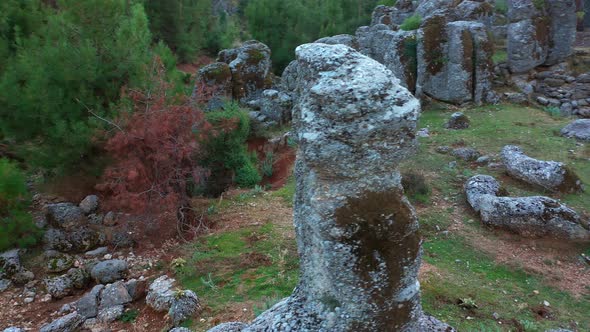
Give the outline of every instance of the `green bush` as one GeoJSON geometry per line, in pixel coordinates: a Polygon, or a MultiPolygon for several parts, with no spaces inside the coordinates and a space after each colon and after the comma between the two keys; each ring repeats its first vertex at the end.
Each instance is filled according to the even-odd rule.
{"type": "Polygon", "coordinates": [[[27,247],[33,245],[38,241],[40,234],[40,230],[34,225],[32,217],[27,210],[29,203],[29,195],[26,187],[24,174],[17,167],[17,166],[6,159],[0,159],[0,252],[15,247],[27,247]]]}
{"type": "Polygon", "coordinates": [[[419,14],[415,14],[405,19],[404,22],[400,25],[400,29],[406,31],[408,31],[417,30],[420,26],[422,22],[422,18],[419,14]]]}
{"type": "MultiPolygon", "coordinates": [[[[103,119],[113,118],[115,112],[110,106],[118,101],[123,85],[134,86],[143,81],[142,74],[151,57],[150,50],[150,36],[147,18],[141,4],[124,0],[61,0],[57,9],[47,7],[43,22],[34,34],[15,38],[13,56],[6,60],[5,68],[0,75],[0,131],[4,136],[15,140],[22,149],[21,154],[31,165],[52,169],[60,169],[76,166],[83,158],[90,156],[93,146],[93,137],[98,129],[106,127],[111,128],[103,119]]],[[[25,2],[17,0],[16,5],[25,2]]]]}
{"type": "MultiPolygon", "coordinates": [[[[212,133],[205,142],[206,156],[203,162],[204,166],[209,168],[211,172],[210,181],[225,183],[230,183],[227,178],[228,176],[233,177],[236,184],[242,187],[252,187],[261,181],[261,176],[255,166],[256,157],[249,154],[247,148],[246,141],[250,133],[250,126],[248,113],[240,108],[237,103],[225,103],[223,109],[209,112],[206,116],[207,120],[213,127],[212,133]]],[[[216,187],[214,183],[210,183],[208,187],[216,187]]]]}

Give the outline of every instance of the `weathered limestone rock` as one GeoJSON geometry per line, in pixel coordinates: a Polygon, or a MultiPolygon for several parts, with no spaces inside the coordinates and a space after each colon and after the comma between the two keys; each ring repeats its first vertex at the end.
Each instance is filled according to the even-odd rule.
{"type": "Polygon", "coordinates": [[[567,137],[576,139],[581,141],[590,142],[590,119],[578,119],[569,124],[561,130],[561,135],[567,137]]]}
{"type": "Polygon", "coordinates": [[[76,312],[74,312],[55,320],[48,324],[41,327],[40,332],[72,332],[77,331],[84,321],[84,317],[80,315],[76,312]]]}
{"type": "Polygon", "coordinates": [[[290,95],[284,92],[272,89],[263,90],[262,96],[259,100],[259,104],[260,112],[267,118],[279,125],[285,124],[291,120],[291,112],[293,101],[290,95]]]}
{"type": "Polygon", "coordinates": [[[415,12],[423,18],[427,18],[433,15],[437,11],[442,10],[446,10],[454,8],[460,1],[456,0],[425,0],[420,2],[415,12]]]}
{"type": "Polygon", "coordinates": [[[229,323],[224,323],[217,326],[207,331],[210,332],[241,332],[245,330],[248,326],[249,325],[239,322],[227,322],[229,323]]]}
{"type": "Polygon", "coordinates": [[[164,275],[155,280],[149,287],[149,291],[145,302],[156,311],[168,311],[168,315],[172,321],[173,326],[178,326],[184,321],[197,314],[201,308],[200,302],[196,294],[189,290],[179,290],[173,288],[175,280],[164,275]]]}
{"type": "Polygon", "coordinates": [[[424,21],[418,39],[418,80],[416,90],[417,96],[424,94],[438,100],[459,104],[472,101],[478,104],[495,98],[492,89],[491,82],[493,74],[493,65],[490,59],[493,52],[493,42],[490,38],[486,28],[482,23],[465,21],[458,21],[447,23],[447,18],[444,12],[433,15],[424,21]]]}
{"type": "Polygon", "coordinates": [[[395,169],[398,163],[413,151],[419,102],[393,79],[391,72],[375,61],[343,45],[305,44],[296,49],[299,72],[297,87],[299,98],[294,110],[294,127],[298,136],[299,148],[295,172],[297,180],[294,217],[301,265],[300,283],[293,294],[256,318],[244,331],[423,331],[417,276],[420,261],[420,239],[417,233],[418,223],[413,209],[403,194],[400,175],[395,169]]]}
{"type": "Polygon", "coordinates": [[[99,204],[99,200],[98,196],[94,195],[89,195],[83,199],[80,203],[79,206],[83,213],[88,214],[95,212],[98,208],[99,204]]]}
{"type": "Polygon", "coordinates": [[[35,275],[30,271],[21,265],[20,254],[21,256],[21,249],[13,249],[8,251],[7,251],[0,254],[0,279],[9,279],[15,284],[19,285],[23,285],[34,279],[35,275]]]}
{"type": "Polygon", "coordinates": [[[105,284],[114,282],[118,280],[123,279],[126,273],[128,268],[127,263],[123,260],[113,259],[100,262],[93,267],[91,271],[91,275],[93,279],[99,283],[105,284]]]}
{"type": "Polygon", "coordinates": [[[547,10],[551,20],[550,46],[548,50],[547,58],[544,64],[547,65],[553,65],[564,60],[573,53],[573,47],[576,36],[576,7],[575,0],[562,0],[558,1],[546,1],[547,10]]]}
{"type": "Polygon", "coordinates": [[[394,76],[400,80],[400,84],[411,91],[415,91],[417,70],[417,44],[418,42],[417,31],[405,31],[401,30],[397,31],[386,30],[381,26],[374,27],[361,27],[356,31],[361,41],[361,52],[377,61],[393,72],[394,76]]]}
{"type": "Polygon", "coordinates": [[[395,6],[391,7],[386,6],[382,5],[376,7],[373,12],[372,15],[371,25],[384,24],[392,28],[397,29],[397,26],[402,24],[406,18],[413,15],[414,11],[414,3],[409,0],[400,0],[396,2],[395,6]]]}
{"type": "Polygon", "coordinates": [[[77,206],[71,203],[59,203],[55,204],[50,204],[46,206],[47,212],[47,219],[49,223],[56,227],[63,229],[72,229],[78,226],[83,224],[87,221],[85,216],[83,210],[77,206]]]}
{"type": "Polygon", "coordinates": [[[542,187],[549,190],[568,193],[577,192],[582,190],[582,183],[575,173],[564,164],[560,162],[538,160],[525,155],[521,148],[517,146],[508,145],[503,148],[501,154],[502,160],[506,167],[508,174],[513,177],[528,183],[542,187]]]}
{"type": "Polygon", "coordinates": [[[492,24],[493,6],[489,3],[485,1],[471,1],[465,0],[456,6],[454,10],[459,20],[466,21],[477,21],[485,24],[486,26],[491,27],[492,24]]]}
{"type": "Polygon", "coordinates": [[[510,22],[508,26],[508,38],[507,42],[508,64],[512,73],[524,73],[539,65],[543,64],[546,60],[549,47],[551,24],[549,17],[545,15],[545,10],[544,6],[536,5],[534,0],[516,0],[514,1],[508,1],[508,18],[510,22]]]}
{"type": "Polygon", "coordinates": [[[460,112],[456,112],[452,114],[450,118],[445,125],[445,128],[450,129],[456,129],[456,130],[468,128],[470,124],[470,120],[469,119],[464,113],[460,112]]]}
{"type": "Polygon", "coordinates": [[[232,94],[232,75],[230,67],[226,62],[214,62],[199,69],[195,86],[193,90],[192,97],[194,99],[198,99],[200,95],[206,92],[209,93],[213,93],[215,97],[224,97],[231,98],[232,94]],[[205,87],[209,89],[213,89],[216,91],[200,91],[205,87]]]}
{"type": "Polygon", "coordinates": [[[537,237],[546,236],[561,239],[584,241],[590,240],[590,232],[581,223],[580,217],[575,211],[553,199],[541,196],[521,197],[497,197],[501,190],[500,184],[491,176],[483,175],[476,175],[468,180],[465,185],[467,200],[474,210],[479,213],[482,220],[485,224],[505,229],[527,237],[537,237]]]}
{"type": "Polygon", "coordinates": [[[354,49],[358,49],[359,47],[358,42],[355,36],[350,35],[346,34],[342,34],[338,35],[327,37],[322,38],[315,41],[315,43],[321,43],[328,44],[332,45],[341,44],[345,45],[354,49]]]}
{"type": "Polygon", "coordinates": [[[100,303],[99,310],[115,306],[122,305],[132,302],[132,299],[127,290],[126,284],[122,281],[118,281],[111,284],[106,285],[102,291],[100,297],[100,303]]]}
{"type": "Polygon", "coordinates": [[[269,47],[262,43],[254,40],[246,41],[241,47],[221,51],[218,56],[218,61],[227,63],[231,72],[232,80],[233,97],[237,100],[244,101],[255,99],[265,89],[270,88],[272,81],[271,74],[271,58],[270,60],[271,51],[269,47]]]}
{"type": "Polygon", "coordinates": [[[73,304],[73,306],[78,313],[87,319],[96,317],[98,315],[99,299],[101,293],[105,287],[104,285],[96,285],[88,292],[73,304]]]}

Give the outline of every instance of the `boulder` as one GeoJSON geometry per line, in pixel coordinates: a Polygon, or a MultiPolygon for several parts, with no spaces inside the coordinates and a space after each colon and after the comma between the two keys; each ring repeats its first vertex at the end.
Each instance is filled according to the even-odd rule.
{"type": "Polygon", "coordinates": [[[80,315],[76,312],[74,312],[55,320],[48,324],[41,327],[40,332],[73,332],[78,331],[80,327],[84,321],[84,317],[80,315]]]}
{"type": "Polygon", "coordinates": [[[461,2],[456,6],[454,10],[455,14],[459,20],[464,21],[477,21],[485,24],[486,26],[491,27],[493,21],[492,17],[494,13],[494,9],[492,5],[488,2],[484,1],[472,1],[466,0],[461,2]]]}
{"type": "Polygon", "coordinates": [[[200,99],[202,95],[206,93],[221,97],[226,97],[231,98],[232,94],[232,75],[231,70],[228,64],[224,62],[214,62],[216,63],[209,64],[199,69],[195,86],[193,90],[192,97],[194,99],[200,99]],[[208,91],[205,89],[212,89],[215,91],[208,91]]]}
{"type": "Polygon", "coordinates": [[[580,180],[574,172],[564,164],[560,162],[538,160],[525,155],[521,148],[517,146],[508,145],[503,148],[501,154],[502,160],[506,167],[507,173],[513,177],[528,183],[542,187],[548,190],[569,193],[582,191],[582,184],[580,180]]]}
{"type": "Polygon", "coordinates": [[[84,269],[82,268],[70,268],[66,274],[69,279],[71,280],[72,284],[73,287],[77,289],[82,289],[86,288],[86,287],[90,281],[90,276],[88,272],[84,269]]]}
{"type": "Polygon", "coordinates": [[[549,19],[546,17],[536,17],[508,24],[508,38],[507,42],[508,64],[511,72],[516,73],[524,73],[544,63],[547,58],[549,39],[549,19]]]}
{"type": "Polygon", "coordinates": [[[417,56],[418,62],[416,94],[419,96],[426,95],[438,100],[459,104],[472,101],[478,104],[496,99],[492,89],[493,65],[491,61],[491,56],[493,52],[493,43],[484,25],[478,22],[458,21],[447,23],[447,14],[442,12],[434,15],[424,21],[420,30],[418,39],[417,56]]]}
{"type": "Polygon", "coordinates": [[[437,12],[443,10],[449,10],[455,7],[459,1],[453,0],[424,0],[420,2],[415,11],[415,13],[420,15],[423,18],[428,18],[433,15],[437,12]]]}
{"type": "Polygon", "coordinates": [[[183,291],[178,291],[173,301],[169,310],[168,314],[171,319],[174,326],[178,326],[185,321],[195,316],[201,309],[200,301],[197,296],[193,291],[189,290],[185,290],[183,291]]]}
{"type": "Polygon", "coordinates": [[[164,311],[169,310],[175,295],[173,288],[176,279],[169,278],[169,277],[165,275],[158,278],[152,282],[149,287],[148,293],[146,299],[146,303],[156,311],[164,311]]]}
{"type": "Polygon", "coordinates": [[[145,296],[147,289],[147,284],[146,280],[129,279],[126,283],[125,282],[128,293],[131,297],[133,301],[137,300],[145,296]]]}
{"type": "Polygon", "coordinates": [[[113,306],[122,305],[132,302],[132,298],[129,294],[126,286],[123,281],[118,281],[111,284],[106,285],[102,292],[100,296],[100,303],[99,310],[101,309],[108,308],[113,306]]]}
{"type": "Polygon", "coordinates": [[[82,209],[79,207],[71,203],[59,203],[55,204],[50,204],[46,206],[46,214],[48,222],[55,227],[68,230],[73,229],[79,226],[84,224],[87,220],[82,209]]]}
{"type": "Polygon", "coordinates": [[[56,253],[55,255],[51,255],[51,257],[47,257],[46,266],[46,270],[51,273],[58,273],[66,271],[72,267],[74,263],[74,259],[71,255],[60,253],[56,253]]]}
{"type": "Polygon", "coordinates": [[[97,257],[101,257],[108,253],[108,248],[106,247],[99,247],[99,248],[89,251],[84,254],[85,256],[90,258],[97,257]]]}
{"type": "Polygon", "coordinates": [[[92,288],[93,289],[82,296],[82,297],[73,304],[73,306],[78,313],[87,319],[96,317],[98,315],[99,299],[101,293],[105,287],[104,285],[97,285],[92,288]]]}
{"type": "Polygon", "coordinates": [[[573,47],[576,37],[576,0],[563,0],[559,1],[545,1],[550,19],[550,42],[546,61],[544,65],[553,65],[565,60],[573,53],[573,47]]]}
{"type": "Polygon", "coordinates": [[[50,228],[45,231],[43,238],[44,247],[47,249],[58,250],[56,251],[67,252],[71,251],[72,247],[72,243],[69,241],[68,236],[64,231],[56,228],[50,228]]]}
{"type": "Polygon", "coordinates": [[[232,78],[232,88],[233,98],[243,102],[258,98],[262,91],[270,87],[272,83],[271,61],[270,56],[271,52],[269,47],[262,43],[254,40],[247,41],[239,48],[224,50],[219,53],[218,57],[218,61],[227,63],[230,69],[232,78]]]}
{"type": "Polygon", "coordinates": [[[0,254],[0,279],[10,279],[14,284],[19,285],[24,285],[33,280],[35,276],[32,272],[24,268],[21,264],[20,256],[22,251],[19,249],[13,249],[8,251],[7,251],[0,254]]]}
{"type": "Polygon", "coordinates": [[[456,112],[452,114],[450,118],[445,125],[445,128],[450,129],[464,129],[468,128],[470,124],[470,120],[469,119],[464,113],[460,112],[456,112]]]}
{"type": "Polygon", "coordinates": [[[94,280],[98,283],[106,284],[115,282],[124,278],[127,272],[128,267],[126,261],[115,259],[100,262],[94,266],[91,270],[91,275],[94,280]]]}
{"type": "Polygon", "coordinates": [[[3,332],[24,332],[24,330],[18,327],[9,327],[5,329],[4,328],[3,332]]]}
{"type": "Polygon", "coordinates": [[[11,280],[7,279],[0,279],[0,293],[1,293],[11,288],[13,284],[11,280]]]}
{"type": "Polygon", "coordinates": [[[291,121],[291,113],[293,101],[291,97],[287,93],[271,89],[268,89],[263,91],[260,101],[260,112],[266,117],[277,124],[282,125],[291,121]]]}
{"type": "Polygon", "coordinates": [[[82,226],[70,232],[67,236],[68,242],[72,244],[71,251],[78,253],[83,252],[94,249],[101,245],[104,245],[105,239],[105,235],[95,230],[85,226],[82,226]]]}
{"type": "Polygon", "coordinates": [[[122,305],[114,305],[116,306],[112,306],[100,309],[99,310],[97,317],[98,321],[105,322],[103,323],[108,323],[112,322],[116,320],[122,316],[124,312],[124,306],[122,305]]]}
{"type": "Polygon", "coordinates": [[[70,278],[66,274],[55,277],[52,277],[44,279],[44,282],[46,290],[52,297],[56,299],[60,299],[72,294],[74,286],[71,278],[70,278]]]}
{"type": "Polygon", "coordinates": [[[200,311],[201,307],[197,295],[193,292],[189,290],[178,290],[173,288],[175,280],[164,275],[158,278],[149,286],[149,290],[146,299],[146,303],[156,311],[168,311],[168,315],[172,321],[173,325],[176,326],[193,316],[200,311]]]}
{"type": "Polygon", "coordinates": [[[491,176],[483,175],[476,175],[468,180],[465,185],[467,200],[473,209],[479,213],[483,223],[495,227],[502,228],[526,237],[540,237],[544,236],[575,241],[590,241],[590,232],[581,223],[581,219],[575,211],[553,199],[541,196],[521,197],[499,197],[501,190],[500,184],[491,176]]]}
{"type": "Polygon", "coordinates": [[[413,15],[415,7],[412,1],[408,0],[400,0],[392,7],[381,5],[376,7],[373,12],[372,15],[371,25],[383,24],[388,26],[393,29],[397,29],[397,27],[403,23],[405,19],[413,15]]]}
{"type": "Polygon", "coordinates": [[[590,142],[590,119],[579,119],[572,122],[565,127],[561,131],[561,135],[569,138],[573,138],[585,142],[590,142]]]}
{"type": "Polygon", "coordinates": [[[86,197],[80,202],[79,206],[83,213],[87,214],[87,215],[92,213],[96,211],[98,208],[99,204],[99,200],[98,196],[94,195],[90,195],[86,197]]]}
{"type": "Polygon", "coordinates": [[[481,155],[478,151],[472,148],[464,147],[460,148],[458,148],[454,149],[451,153],[452,155],[465,161],[474,161],[478,159],[481,155]]]}

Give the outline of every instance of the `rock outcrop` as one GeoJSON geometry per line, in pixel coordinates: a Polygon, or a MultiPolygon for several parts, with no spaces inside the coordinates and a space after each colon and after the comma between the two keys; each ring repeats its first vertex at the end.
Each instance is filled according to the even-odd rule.
{"type": "Polygon", "coordinates": [[[561,135],[567,137],[576,139],[580,141],[590,142],[590,119],[579,119],[572,122],[565,127],[561,131],[561,135]]]}
{"type": "Polygon", "coordinates": [[[560,162],[538,160],[525,155],[521,148],[517,146],[509,145],[503,148],[501,152],[502,160],[506,167],[507,173],[513,177],[528,183],[539,186],[548,190],[569,193],[582,191],[582,184],[580,180],[574,172],[564,164],[560,162]]]}
{"type": "Polygon", "coordinates": [[[548,237],[578,241],[590,241],[590,233],[586,226],[582,225],[581,218],[575,211],[555,200],[544,196],[518,197],[513,198],[498,196],[501,191],[500,184],[493,177],[485,175],[476,175],[468,180],[465,185],[465,190],[468,202],[475,211],[479,213],[483,223],[495,227],[502,228],[526,237],[548,237]]]}
{"type": "Polygon", "coordinates": [[[384,66],[344,45],[306,44],[296,49],[298,65],[297,91],[299,97],[293,113],[299,148],[295,171],[297,182],[294,217],[301,262],[300,283],[293,294],[256,318],[244,331],[335,331],[382,330],[415,331],[422,330],[423,316],[419,299],[419,285],[416,278],[420,262],[420,239],[417,233],[418,223],[413,209],[403,194],[400,175],[395,169],[398,163],[413,151],[419,103],[405,88],[401,87],[384,66]]]}
{"type": "Polygon", "coordinates": [[[220,52],[218,56],[218,61],[228,64],[231,74],[231,81],[233,98],[240,101],[247,101],[259,97],[260,93],[264,90],[271,87],[272,82],[271,61],[270,56],[271,52],[269,47],[262,43],[254,40],[250,40],[243,43],[240,47],[233,49],[227,49],[220,52]]]}

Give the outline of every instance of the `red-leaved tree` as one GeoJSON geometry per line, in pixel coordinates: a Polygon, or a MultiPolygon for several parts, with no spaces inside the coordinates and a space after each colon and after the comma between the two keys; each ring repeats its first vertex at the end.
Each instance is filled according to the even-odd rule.
{"type": "Polygon", "coordinates": [[[118,130],[106,143],[106,149],[114,161],[104,172],[102,182],[96,187],[105,195],[105,204],[109,209],[123,210],[137,214],[156,217],[161,221],[179,220],[185,223],[190,222],[187,217],[190,213],[190,187],[200,185],[207,176],[207,170],[199,166],[198,162],[203,152],[201,143],[211,129],[197,103],[181,95],[168,95],[173,88],[165,79],[165,69],[159,58],[155,57],[149,73],[148,87],[143,90],[134,90],[126,91],[125,95],[132,103],[131,111],[122,112],[119,118],[111,124],[118,130]]]}

